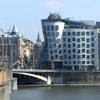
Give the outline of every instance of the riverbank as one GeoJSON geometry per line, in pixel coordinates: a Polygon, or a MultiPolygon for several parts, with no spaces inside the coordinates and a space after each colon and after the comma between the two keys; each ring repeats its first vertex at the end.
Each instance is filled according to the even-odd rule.
{"type": "Polygon", "coordinates": [[[100,87],[100,84],[56,84],[48,85],[44,84],[42,85],[38,84],[40,85],[18,85],[18,87],[65,87],[63,86],[70,87],[100,87]]]}

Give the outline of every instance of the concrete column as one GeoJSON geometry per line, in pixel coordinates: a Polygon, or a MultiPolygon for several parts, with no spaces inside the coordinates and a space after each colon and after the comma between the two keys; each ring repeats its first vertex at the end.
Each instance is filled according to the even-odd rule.
{"type": "Polygon", "coordinates": [[[85,67],[85,71],[87,71],[87,66],[83,66],[85,67]]]}
{"type": "Polygon", "coordinates": [[[51,69],[55,69],[55,67],[54,62],[51,62],[51,69]]]}
{"type": "Polygon", "coordinates": [[[4,81],[7,81],[7,70],[5,70],[4,73],[4,81]]]}
{"type": "Polygon", "coordinates": [[[81,66],[79,66],[79,70],[81,70],[81,66]]]}
{"type": "Polygon", "coordinates": [[[72,71],[76,70],[75,69],[74,65],[73,67],[72,65],[72,71]]]}
{"type": "Polygon", "coordinates": [[[51,77],[48,73],[48,76],[47,85],[51,85],[51,77]]]}
{"type": "Polygon", "coordinates": [[[11,88],[14,90],[17,90],[18,89],[17,84],[17,78],[13,78],[12,81],[11,87],[12,86],[11,88]]]}
{"type": "Polygon", "coordinates": [[[1,85],[4,81],[4,71],[2,71],[4,70],[0,71],[0,83],[1,85]]]}

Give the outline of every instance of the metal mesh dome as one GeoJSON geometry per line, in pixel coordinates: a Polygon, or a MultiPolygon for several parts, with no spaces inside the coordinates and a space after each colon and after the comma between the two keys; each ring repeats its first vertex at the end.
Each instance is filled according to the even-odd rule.
{"type": "Polygon", "coordinates": [[[58,21],[62,18],[61,17],[59,14],[53,13],[55,14],[50,13],[49,17],[48,15],[48,20],[51,21],[58,21]]]}

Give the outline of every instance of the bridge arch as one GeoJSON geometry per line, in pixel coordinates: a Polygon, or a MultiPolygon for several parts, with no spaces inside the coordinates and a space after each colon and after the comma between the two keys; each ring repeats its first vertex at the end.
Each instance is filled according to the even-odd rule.
{"type": "Polygon", "coordinates": [[[33,74],[27,73],[14,72],[14,74],[19,74],[28,76],[36,78],[46,82],[48,81],[48,79],[42,76],[33,74]]]}

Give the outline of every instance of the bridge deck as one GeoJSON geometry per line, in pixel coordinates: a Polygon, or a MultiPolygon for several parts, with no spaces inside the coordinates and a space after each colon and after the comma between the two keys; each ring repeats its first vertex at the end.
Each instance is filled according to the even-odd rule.
{"type": "MultiPolygon", "coordinates": [[[[40,73],[38,72],[43,73],[63,73],[72,72],[76,72],[74,73],[79,72],[80,74],[80,72],[84,73],[87,72],[85,73],[90,72],[92,71],[74,71],[62,70],[50,70],[38,69],[13,69],[13,72],[31,72],[40,73]]],[[[100,71],[93,71],[91,72],[95,72],[99,73],[100,71]]]]}

